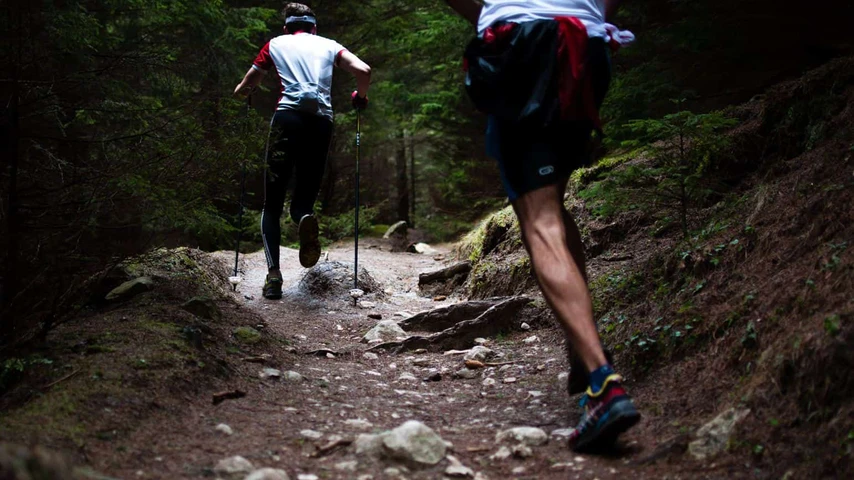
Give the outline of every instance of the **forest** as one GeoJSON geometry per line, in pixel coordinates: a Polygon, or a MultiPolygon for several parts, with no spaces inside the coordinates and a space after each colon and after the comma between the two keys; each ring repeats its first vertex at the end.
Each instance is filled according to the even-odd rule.
{"type": "Polygon", "coordinates": [[[64,456],[60,461],[33,450],[58,476],[8,478],[229,478],[214,460],[240,453],[259,465],[275,464],[294,478],[443,478],[459,460],[478,471],[461,477],[580,478],[848,478],[854,446],[854,326],[854,206],[854,43],[851,39],[852,1],[836,0],[814,5],[776,0],[640,0],[623,2],[613,23],[636,34],[638,41],[612,55],[613,80],[601,112],[605,134],[596,138],[592,165],[573,173],[565,205],[579,221],[591,270],[590,286],[600,333],[638,388],[648,421],[623,453],[627,460],[577,458],[554,438],[543,451],[508,450],[506,463],[491,454],[496,430],[525,424],[559,429],[570,408],[555,381],[564,361],[560,335],[539,292],[496,166],[484,148],[487,119],[475,109],[464,88],[463,50],[477,32],[442,1],[430,0],[305,1],[317,14],[318,34],[336,40],[373,68],[369,107],[361,114],[357,193],[357,113],[349,103],[356,81],[339,69],[333,82],[334,134],[316,210],[326,261],[308,272],[296,267],[297,226],[282,216],[285,280],[295,286],[280,305],[259,300],[263,262],[261,230],[266,143],[279,86],[270,74],[247,100],[232,93],[264,44],[283,32],[282,2],[239,0],[5,0],[0,7],[0,462],[0,479],[15,451],[2,442],[45,447],[64,456]],[[498,298],[531,300],[481,335],[504,354],[483,370],[483,381],[499,377],[500,394],[458,378],[452,351],[474,345],[422,344],[430,362],[413,353],[366,350],[359,340],[377,319],[498,298]],[[342,428],[378,433],[413,417],[426,421],[455,445],[448,470],[363,460],[342,428]],[[354,205],[358,196],[363,259],[368,308],[312,291],[312,274],[340,280],[353,256],[354,205]],[[693,455],[695,430],[728,409],[738,428],[715,462],[693,455]],[[154,289],[121,303],[103,300],[116,286],[140,277],[155,279],[154,289]],[[418,275],[463,263],[465,273],[430,291],[418,282],[418,275]],[[399,385],[405,364],[417,378],[443,377],[432,394],[427,379],[416,387],[399,385]],[[228,285],[238,237],[243,283],[236,294],[228,285]],[[409,235],[403,245],[381,239],[388,227],[405,220],[409,235]],[[211,437],[217,421],[246,425],[245,434],[211,437]],[[235,389],[248,397],[209,407],[210,393],[235,389]],[[200,314],[183,302],[191,298],[213,299],[213,313],[200,314]],[[257,363],[285,376],[258,380],[257,363]],[[292,369],[305,377],[304,387],[287,383],[292,369]],[[229,451],[235,441],[246,453],[229,451]]]}

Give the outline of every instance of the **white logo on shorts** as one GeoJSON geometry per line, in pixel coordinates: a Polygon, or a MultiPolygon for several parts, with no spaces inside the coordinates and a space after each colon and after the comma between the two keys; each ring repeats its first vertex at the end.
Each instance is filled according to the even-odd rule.
{"type": "Polygon", "coordinates": [[[555,170],[553,166],[547,166],[539,169],[539,174],[542,176],[546,176],[552,174],[555,170]]]}

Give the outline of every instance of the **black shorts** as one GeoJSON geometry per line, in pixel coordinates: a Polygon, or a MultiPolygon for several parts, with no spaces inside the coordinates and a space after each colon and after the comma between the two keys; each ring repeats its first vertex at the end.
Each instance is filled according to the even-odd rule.
{"type": "MultiPolygon", "coordinates": [[[[564,181],[574,170],[589,165],[591,160],[589,147],[594,127],[589,121],[558,121],[545,127],[506,120],[490,114],[486,136],[487,154],[497,160],[506,192],[511,201],[528,192],[564,181]]],[[[601,106],[610,84],[611,74],[610,57],[606,43],[603,39],[595,38],[589,40],[587,51],[587,68],[592,82],[594,102],[597,108],[601,106]]]]}
{"type": "Polygon", "coordinates": [[[298,223],[302,216],[313,212],[313,206],[320,190],[333,133],[333,124],[331,120],[321,116],[290,110],[280,110],[275,113],[272,120],[267,152],[267,169],[265,175],[265,214],[278,219],[283,209],[287,189],[293,177],[294,185],[290,211],[293,220],[298,223]]]}

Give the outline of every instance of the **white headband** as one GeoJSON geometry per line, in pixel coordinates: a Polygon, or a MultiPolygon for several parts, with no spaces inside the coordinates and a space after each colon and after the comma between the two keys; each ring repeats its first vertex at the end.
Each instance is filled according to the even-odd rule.
{"type": "Polygon", "coordinates": [[[288,24],[297,22],[302,23],[310,23],[316,26],[316,21],[315,17],[306,15],[308,16],[301,16],[297,17],[293,16],[286,18],[285,23],[288,24]]]}

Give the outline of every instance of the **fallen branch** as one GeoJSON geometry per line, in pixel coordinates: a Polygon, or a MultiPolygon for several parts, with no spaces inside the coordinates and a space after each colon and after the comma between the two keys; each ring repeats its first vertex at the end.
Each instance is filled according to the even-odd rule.
{"type": "Polygon", "coordinates": [[[80,370],[78,369],[67,375],[41,388],[44,390],[50,389],[52,387],[58,384],[75,376],[80,373],[80,370]]]}
{"type": "Polygon", "coordinates": [[[600,257],[599,260],[605,262],[619,262],[624,261],[631,260],[635,257],[632,255],[619,255],[621,256],[604,257],[600,257]]]}
{"type": "Polygon", "coordinates": [[[259,356],[243,358],[242,360],[243,362],[254,363],[266,363],[271,360],[272,360],[272,356],[268,354],[259,356]]]}
{"type": "Polygon", "coordinates": [[[369,350],[388,350],[394,353],[398,353],[422,348],[434,351],[442,351],[452,349],[463,349],[473,346],[476,338],[495,335],[509,330],[518,312],[532,300],[527,297],[522,296],[511,298],[493,306],[473,320],[462,321],[451,327],[429,336],[412,336],[402,341],[385,343],[374,346],[369,350]]]}
{"type": "Polygon", "coordinates": [[[488,362],[484,363],[477,360],[465,360],[465,366],[470,369],[474,370],[489,367],[498,367],[506,365],[510,365],[519,363],[515,361],[501,362],[488,362]]]}
{"type": "Polygon", "coordinates": [[[223,392],[214,394],[212,401],[213,405],[217,405],[221,403],[226,400],[230,400],[242,398],[246,396],[246,392],[239,390],[235,390],[233,391],[223,392]]]}
{"type": "Polygon", "coordinates": [[[317,451],[310,455],[313,458],[319,458],[325,456],[329,454],[336,449],[340,447],[345,447],[350,445],[354,442],[352,440],[340,439],[336,439],[323,446],[317,448],[317,451]]]}
{"type": "Polygon", "coordinates": [[[465,261],[435,272],[423,273],[419,275],[419,286],[425,285],[439,281],[443,281],[454,278],[458,275],[468,275],[472,268],[471,261],[465,261]]]}
{"type": "Polygon", "coordinates": [[[457,288],[461,287],[465,283],[472,268],[471,262],[465,261],[439,271],[419,274],[419,279],[418,286],[422,293],[432,295],[449,294],[457,288]]]}

